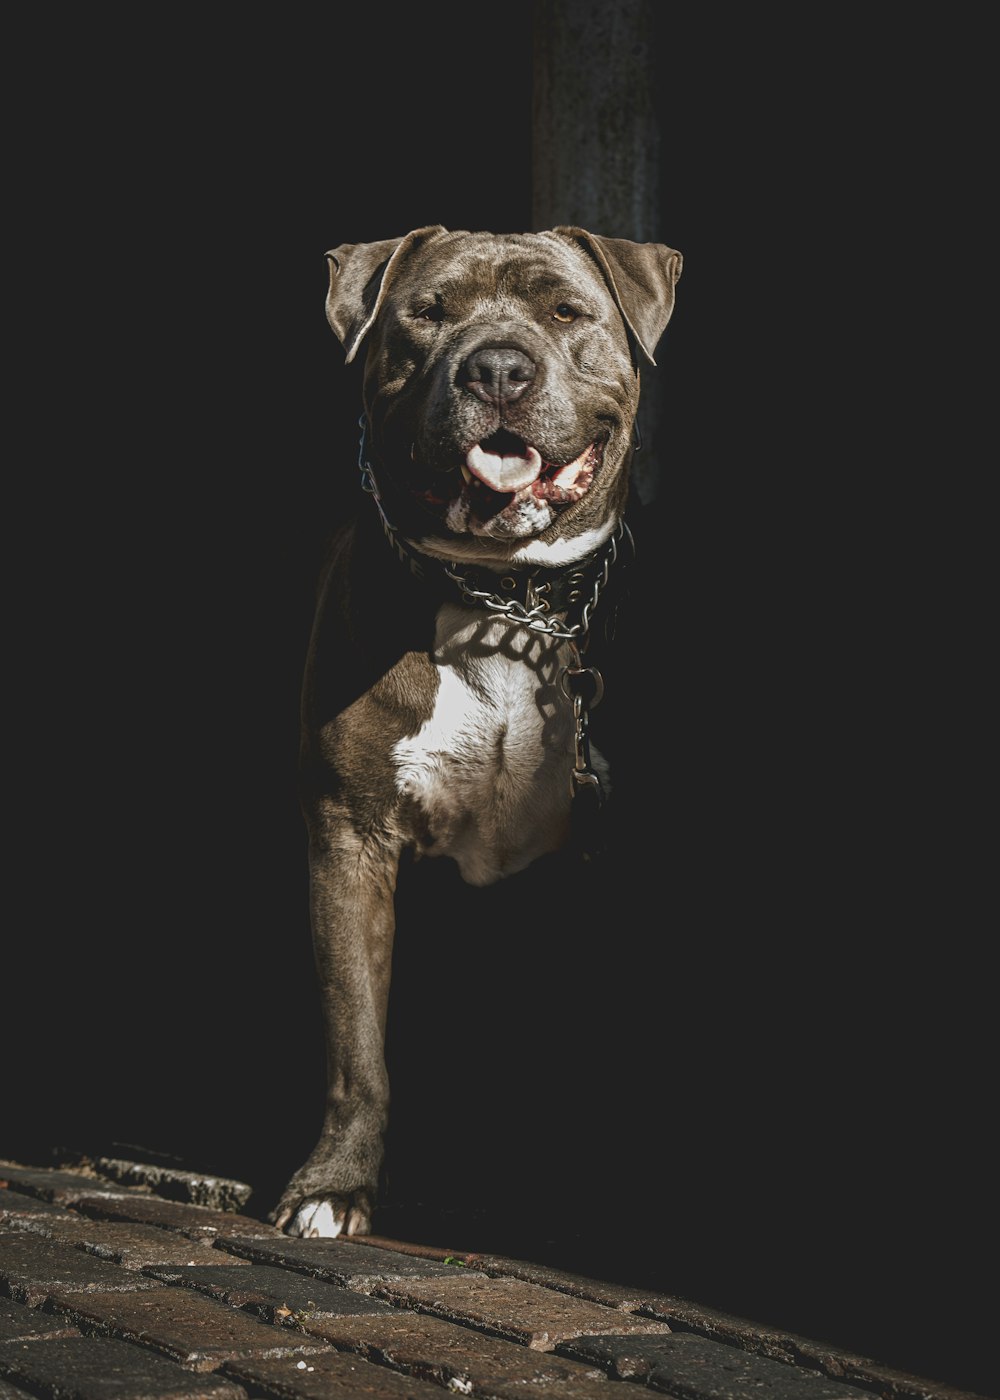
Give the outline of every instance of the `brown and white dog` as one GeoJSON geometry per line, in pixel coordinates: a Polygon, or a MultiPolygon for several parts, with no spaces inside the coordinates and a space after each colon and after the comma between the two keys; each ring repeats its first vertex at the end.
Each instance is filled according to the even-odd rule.
{"type": "Polygon", "coordinates": [[[352,361],[364,341],[361,483],[373,498],[334,539],[321,585],[302,693],[302,796],[309,837],[311,921],[325,1020],[328,1086],[323,1128],[314,1151],[292,1178],[271,1218],[290,1233],[314,1237],[369,1232],[377,1194],[388,1108],[385,1038],[398,866],[404,850],[453,858],[467,883],[484,886],[516,873],[569,840],[574,795],[601,795],[610,785],[606,763],[589,744],[586,722],[601,681],[582,655],[623,544],[641,355],[650,360],[672,312],[682,255],[667,246],[598,236],[571,226],[528,235],[457,232],[433,225],[376,243],[339,245],[329,253],[328,320],[352,361]]]}

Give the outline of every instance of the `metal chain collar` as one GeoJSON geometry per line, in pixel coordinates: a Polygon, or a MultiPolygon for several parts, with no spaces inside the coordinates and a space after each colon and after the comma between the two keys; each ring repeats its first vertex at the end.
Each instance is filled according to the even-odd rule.
{"type": "MultiPolygon", "coordinates": [[[[634,541],[624,519],[610,539],[577,624],[561,623],[558,616],[548,617],[549,604],[544,595],[551,586],[545,583],[529,588],[530,607],[470,585],[456,560],[440,565],[445,575],[455,583],[466,600],[516,624],[570,643],[573,663],[560,669],[559,684],[564,697],[572,703],[574,719],[574,761],[569,784],[571,797],[585,794],[600,806],[605,798],[601,782],[591,765],[589,739],[589,711],[599,705],[604,693],[603,677],[597,668],[583,665],[582,655],[589,639],[590,618],[618,557],[618,542],[626,538],[634,552],[634,541]]],[[[419,577],[426,577],[425,565],[386,517],[366,450],[366,416],[358,418],[361,431],[358,464],[362,478],[362,488],[374,498],[387,538],[399,556],[419,577]]],[[[566,577],[574,586],[569,596],[574,603],[581,595],[587,572],[578,569],[566,577]]]]}
{"type": "MultiPolygon", "coordinates": [[[[498,595],[471,587],[454,561],[443,570],[457,585],[466,599],[521,625],[559,639],[574,642],[583,648],[589,628],[590,616],[608,580],[611,568],[617,558],[617,543],[629,530],[622,520],[616,533],[609,541],[601,566],[600,573],[594,578],[590,596],[583,605],[579,622],[571,624],[559,620],[558,616],[548,617],[549,604],[543,595],[551,586],[544,583],[532,588],[531,592],[539,599],[528,609],[516,599],[504,599],[498,595]]],[[[567,581],[575,586],[570,596],[574,601],[583,596],[582,589],[587,577],[582,569],[567,574],[567,581]]]]}

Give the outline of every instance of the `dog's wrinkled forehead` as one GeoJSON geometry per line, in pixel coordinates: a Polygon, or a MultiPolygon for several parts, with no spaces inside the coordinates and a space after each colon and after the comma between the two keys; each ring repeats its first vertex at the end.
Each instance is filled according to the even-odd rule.
{"type": "Polygon", "coordinates": [[[444,322],[439,349],[443,354],[446,343],[469,346],[468,336],[484,340],[515,337],[517,343],[540,345],[542,338],[556,330],[553,320],[561,307],[571,307],[573,317],[583,317],[594,332],[602,325],[626,357],[629,353],[626,324],[596,266],[581,249],[538,241],[529,244],[512,239],[489,246],[481,239],[472,238],[451,248],[432,245],[419,251],[400,266],[389,296],[384,298],[368,333],[369,348],[374,357],[386,351],[391,362],[409,353],[414,331],[428,319],[444,322]]]}
{"type": "Polygon", "coordinates": [[[642,354],[653,363],[653,349],[673,310],[674,286],[681,272],[681,254],[665,245],[602,237],[572,226],[531,234],[494,234],[452,231],[433,225],[378,243],[340,245],[327,253],[331,271],[326,313],[350,360],[389,303],[398,316],[407,305],[415,315],[425,306],[446,305],[461,315],[463,305],[490,306],[490,315],[515,318],[526,305],[538,306],[540,299],[573,296],[590,300],[581,310],[613,314],[616,309],[642,354]]]}
{"type": "Polygon", "coordinates": [[[526,303],[544,302],[553,295],[574,293],[609,299],[604,280],[594,261],[582,250],[566,243],[512,236],[488,239],[475,235],[466,235],[464,239],[444,240],[417,250],[412,258],[403,263],[396,280],[397,298],[439,298],[455,308],[480,303],[494,305],[501,314],[506,308],[515,312],[526,303]]]}

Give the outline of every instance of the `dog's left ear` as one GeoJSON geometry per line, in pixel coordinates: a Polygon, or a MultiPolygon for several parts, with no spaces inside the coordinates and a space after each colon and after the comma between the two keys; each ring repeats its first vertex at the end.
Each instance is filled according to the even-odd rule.
{"type": "Polygon", "coordinates": [[[414,230],[403,236],[369,243],[339,245],[325,253],[329,266],[329,287],[326,299],[326,313],[329,324],[344,346],[348,363],[352,361],[362,340],[374,321],[395,271],[409,251],[429,238],[445,232],[443,226],[435,225],[414,230]]]}
{"type": "Polygon", "coordinates": [[[625,239],[600,236],[578,227],[561,226],[554,229],[554,233],[572,238],[585,246],[601,269],[625,322],[650,364],[655,365],[653,352],[672,314],[675,299],[674,288],[681,274],[683,259],[681,253],[665,245],[654,243],[639,243],[625,239]]]}

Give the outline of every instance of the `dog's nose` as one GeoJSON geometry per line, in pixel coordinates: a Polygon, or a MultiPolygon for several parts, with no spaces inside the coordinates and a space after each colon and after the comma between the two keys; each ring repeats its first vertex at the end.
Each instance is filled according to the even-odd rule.
{"type": "Polygon", "coordinates": [[[484,346],[471,353],[464,362],[459,373],[459,384],[485,402],[498,405],[515,401],[524,393],[535,378],[536,366],[526,354],[512,347],[484,346]]]}

